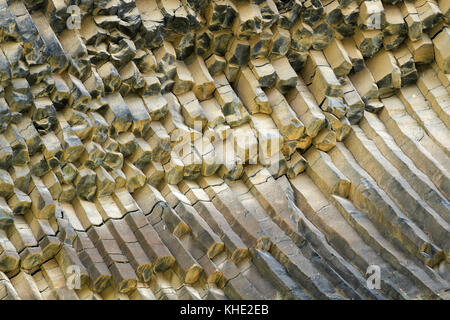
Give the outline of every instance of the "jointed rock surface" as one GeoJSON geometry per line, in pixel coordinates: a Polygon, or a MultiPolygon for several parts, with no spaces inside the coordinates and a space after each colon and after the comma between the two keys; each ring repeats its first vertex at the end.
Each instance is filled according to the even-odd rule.
{"type": "Polygon", "coordinates": [[[450,128],[450,1],[443,0],[57,0],[40,1],[0,0],[0,299],[450,299],[450,128]],[[366,272],[372,264],[381,267],[380,289],[370,287],[366,272]]]}

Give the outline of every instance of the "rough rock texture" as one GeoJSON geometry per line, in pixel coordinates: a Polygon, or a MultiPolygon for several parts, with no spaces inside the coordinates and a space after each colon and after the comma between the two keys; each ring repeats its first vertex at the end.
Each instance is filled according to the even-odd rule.
{"type": "Polygon", "coordinates": [[[38,1],[0,0],[0,299],[449,299],[450,281],[450,160],[450,37],[448,1],[424,0],[395,1],[389,0],[166,0],[38,1]],[[381,268],[380,288],[373,288],[367,281],[369,265],[381,268]],[[68,3],[78,5],[80,16],[67,11],[68,3]]]}

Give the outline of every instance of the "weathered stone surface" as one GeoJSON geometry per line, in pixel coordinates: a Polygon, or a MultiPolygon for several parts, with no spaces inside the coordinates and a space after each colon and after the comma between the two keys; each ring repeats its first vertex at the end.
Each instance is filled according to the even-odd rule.
{"type": "Polygon", "coordinates": [[[447,1],[349,0],[103,0],[63,1],[0,0],[0,299],[361,299],[448,299],[449,222],[449,112],[450,75],[448,47],[450,6],[447,1]],[[383,270],[379,288],[372,288],[366,279],[372,264],[383,270]],[[80,273],[80,288],[70,289],[73,267],[80,273]],[[77,22],[76,9],[80,9],[81,26],[77,22]]]}

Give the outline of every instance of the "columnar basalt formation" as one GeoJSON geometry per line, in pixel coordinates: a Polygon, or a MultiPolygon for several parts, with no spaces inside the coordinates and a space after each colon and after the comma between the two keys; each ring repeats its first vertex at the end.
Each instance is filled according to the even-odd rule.
{"type": "Polygon", "coordinates": [[[450,1],[443,0],[165,0],[38,1],[0,0],[0,299],[450,299],[450,130],[450,1]],[[371,265],[381,269],[380,287],[373,287],[366,272],[371,265]]]}

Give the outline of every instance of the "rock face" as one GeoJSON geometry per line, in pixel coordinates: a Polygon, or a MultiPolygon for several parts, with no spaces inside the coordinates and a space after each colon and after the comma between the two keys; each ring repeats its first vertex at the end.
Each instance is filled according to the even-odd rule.
{"type": "Polygon", "coordinates": [[[71,14],[64,0],[32,1],[0,1],[0,299],[450,299],[450,201],[450,34],[448,1],[336,0],[135,0],[69,1],[80,5],[71,14]],[[366,279],[374,265],[381,269],[380,287],[366,279]]]}

